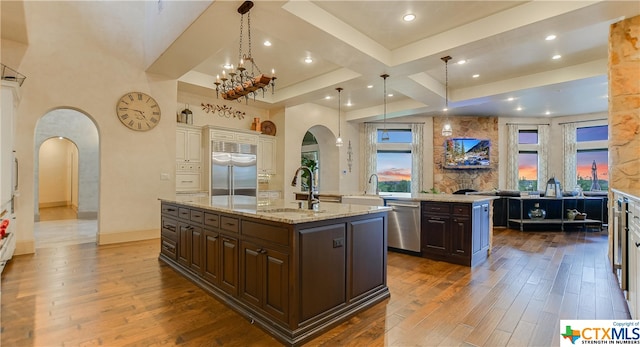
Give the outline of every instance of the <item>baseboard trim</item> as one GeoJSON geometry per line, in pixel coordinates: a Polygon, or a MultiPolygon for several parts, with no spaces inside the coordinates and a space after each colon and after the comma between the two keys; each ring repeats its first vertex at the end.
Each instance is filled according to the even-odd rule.
{"type": "Polygon", "coordinates": [[[67,201],[53,201],[55,202],[51,202],[39,203],[39,208],[43,208],[60,207],[65,207],[70,206],[70,203],[67,201]]]}
{"type": "Polygon", "coordinates": [[[14,253],[14,255],[32,254],[35,253],[35,240],[16,240],[16,247],[14,253]]]}
{"type": "Polygon", "coordinates": [[[83,212],[77,211],[77,219],[88,220],[93,220],[97,219],[98,215],[99,214],[95,211],[81,211],[83,212]]]}
{"type": "Polygon", "coordinates": [[[151,229],[149,230],[143,230],[122,232],[108,233],[98,233],[98,244],[102,245],[137,241],[155,239],[160,239],[160,229],[151,229]]]}

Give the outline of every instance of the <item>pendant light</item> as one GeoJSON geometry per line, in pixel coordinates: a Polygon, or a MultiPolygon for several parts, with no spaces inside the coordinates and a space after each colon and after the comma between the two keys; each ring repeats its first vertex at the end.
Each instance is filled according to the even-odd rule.
{"type": "Polygon", "coordinates": [[[448,115],[448,61],[452,59],[451,55],[440,58],[445,62],[445,106],[444,110],[446,118],[442,130],[442,136],[448,137],[452,135],[452,127],[449,120],[448,115]]]}
{"type": "Polygon", "coordinates": [[[339,132],[336,141],[335,145],[338,147],[342,147],[343,145],[343,141],[341,137],[341,115],[340,117],[341,111],[341,91],[344,89],[340,87],[336,88],[338,92],[338,128],[339,132]]]}
{"type": "Polygon", "coordinates": [[[387,108],[386,101],[387,96],[386,85],[386,80],[389,76],[388,74],[384,74],[379,77],[382,77],[384,82],[383,83],[384,87],[383,102],[383,130],[381,138],[382,143],[383,142],[388,142],[389,140],[389,135],[386,128],[386,106],[387,108]]]}

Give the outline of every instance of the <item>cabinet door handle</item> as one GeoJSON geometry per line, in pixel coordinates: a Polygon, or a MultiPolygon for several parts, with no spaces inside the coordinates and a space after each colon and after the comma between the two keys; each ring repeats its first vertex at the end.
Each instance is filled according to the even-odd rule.
{"type": "Polygon", "coordinates": [[[173,208],[172,208],[167,208],[168,213],[169,212],[173,212],[177,210],[173,208]]]}
{"type": "Polygon", "coordinates": [[[258,252],[261,254],[265,254],[268,252],[266,251],[268,250],[262,249],[258,252]]]}

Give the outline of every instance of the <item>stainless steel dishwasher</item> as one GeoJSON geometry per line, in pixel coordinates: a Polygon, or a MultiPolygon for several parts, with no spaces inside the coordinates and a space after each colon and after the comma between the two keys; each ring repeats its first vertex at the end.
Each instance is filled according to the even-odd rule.
{"type": "Polygon", "coordinates": [[[388,247],[415,252],[421,252],[420,248],[421,206],[419,201],[389,200],[385,199],[385,206],[393,206],[393,210],[389,213],[388,224],[388,247]]]}

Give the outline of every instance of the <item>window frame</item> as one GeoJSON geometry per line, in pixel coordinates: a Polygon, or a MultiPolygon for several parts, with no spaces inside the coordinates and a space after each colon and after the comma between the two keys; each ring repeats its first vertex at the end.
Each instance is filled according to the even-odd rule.
{"type": "MultiPolygon", "coordinates": [[[[377,159],[378,153],[383,152],[387,153],[391,152],[410,153],[411,155],[410,172],[413,172],[413,158],[414,154],[412,150],[413,144],[413,133],[412,136],[412,141],[404,143],[392,142],[377,142],[377,137],[378,131],[384,130],[386,126],[387,131],[392,130],[400,130],[405,131],[412,132],[411,128],[411,124],[388,124],[380,124],[376,126],[376,175],[378,172],[378,163],[377,159]]],[[[411,190],[411,183],[413,178],[411,174],[409,181],[409,190],[411,190]]],[[[378,188],[380,184],[378,181],[378,188]]]]}

